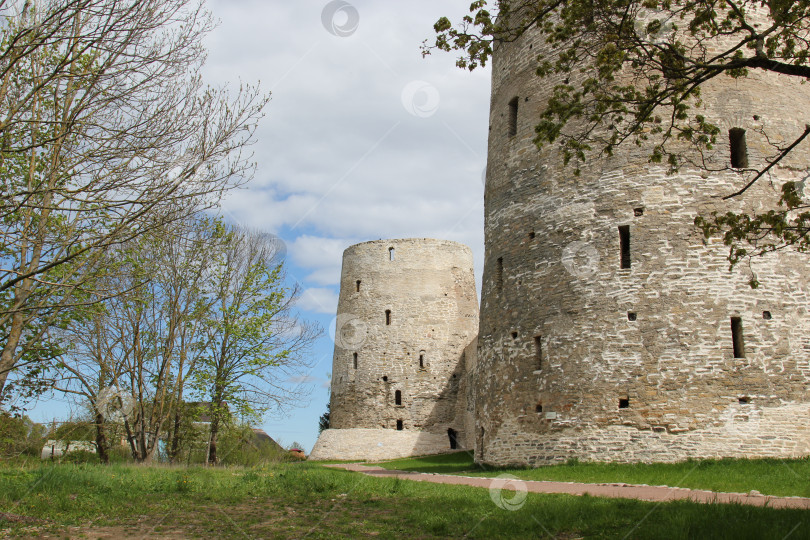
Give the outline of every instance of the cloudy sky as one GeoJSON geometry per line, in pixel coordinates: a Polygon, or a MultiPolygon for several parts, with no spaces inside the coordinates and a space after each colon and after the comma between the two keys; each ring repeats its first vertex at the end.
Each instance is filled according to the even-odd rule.
{"type": "Polygon", "coordinates": [[[329,328],[335,317],[342,253],[346,247],[359,242],[384,238],[428,237],[455,240],[469,245],[474,251],[478,284],[483,257],[483,173],[485,168],[489,97],[489,71],[463,72],[454,66],[454,56],[442,52],[422,59],[419,45],[433,34],[432,25],[441,15],[456,20],[465,12],[470,0],[411,0],[407,2],[357,0],[334,2],[323,0],[207,0],[220,25],[206,40],[210,52],[206,72],[209,82],[220,84],[258,83],[273,94],[253,147],[259,170],[246,188],[230,195],[223,205],[229,220],[276,234],[286,243],[289,274],[305,290],[300,305],[304,317],[320,322],[326,332],[314,351],[312,373],[296,382],[312,387],[311,402],[280,419],[269,414],[263,426],[270,435],[288,444],[297,441],[310,450],[317,437],[317,420],[327,404],[327,375],[331,370],[333,343],[329,328]]]}

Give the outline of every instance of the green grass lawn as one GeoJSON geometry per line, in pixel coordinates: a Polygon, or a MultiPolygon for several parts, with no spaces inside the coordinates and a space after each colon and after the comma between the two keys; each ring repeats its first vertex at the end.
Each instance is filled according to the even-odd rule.
{"type": "Polygon", "coordinates": [[[470,454],[465,452],[450,454],[398,460],[380,464],[385,468],[402,470],[466,475],[471,476],[495,476],[506,473],[528,480],[549,480],[594,483],[620,483],[660,485],[732,492],[745,492],[756,490],[764,494],[774,495],[810,497],[810,458],[784,460],[770,459],[745,460],[741,459],[704,460],[667,464],[627,464],[576,462],[530,469],[495,469],[475,464],[470,454]]]}
{"type": "Polygon", "coordinates": [[[52,464],[23,467],[0,466],[0,536],[32,537],[55,533],[62,537],[141,536],[244,538],[333,538],[340,537],[417,538],[457,537],[484,538],[730,538],[810,538],[810,512],[726,505],[702,505],[686,502],[659,504],[629,500],[532,494],[513,512],[496,506],[487,489],[421,483],[387,478],[375,478],[310,463],[295,463],[252,468],[178,468],[52,464]]]}

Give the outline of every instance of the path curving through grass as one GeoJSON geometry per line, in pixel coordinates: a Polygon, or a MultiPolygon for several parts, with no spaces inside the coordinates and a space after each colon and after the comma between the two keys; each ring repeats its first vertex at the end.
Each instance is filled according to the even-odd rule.
{"type": "Polygon", "coordinates": [[[654,502],[669,502],[683,500],[700,503],[738,504],[773,508],[810,510],[810,498],[796,497],[782,497],[767,495],[754,491],[743,493],[718,492],[676,487],[643,485],[619,483],[588,483],[522,480],[503,473],[495,478],[477,477],[385,469],[378,466],[355,463],[325,465],[332,468],[339,468],[375,477],[404,479],[414,481],[467,486],[482,488],[535,493],[572,495],[582,496],[586,495],[611,498],[632,499],[654,502]]]}

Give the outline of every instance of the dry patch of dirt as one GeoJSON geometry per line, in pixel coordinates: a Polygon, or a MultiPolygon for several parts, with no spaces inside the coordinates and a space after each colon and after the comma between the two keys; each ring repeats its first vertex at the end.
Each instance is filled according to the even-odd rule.
{"type": "Polygon", "coordinates": [[[0,522],[6,521],[12,523],[41,523],[44,521],[41,519],[35,518],[28,516],[19,515],[10,513],[0,512],[0,522]]]}
{"type": "Polygon", "coordinates": [[[184,538],[322,538],[345,537],[371,538],[396,532],[396,510],[377,508],[373,501],[358,501],[345,497],[296,503],[285,501],[255,498],[241,503],[200,505],[191,510],[155,511],[118,524],[60,527],[56,525],[18,528],[12,537],[23,538],[36,536],[42,538],[98,539],[141,538],[172,540],[184,538]]]}

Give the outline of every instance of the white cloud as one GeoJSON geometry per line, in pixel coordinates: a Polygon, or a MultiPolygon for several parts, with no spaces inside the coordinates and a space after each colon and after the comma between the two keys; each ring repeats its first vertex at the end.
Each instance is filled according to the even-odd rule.
{"type": "Polygon", "coordinates": [[[323,288],[308,288],[302,294],[297,304],[300,309],[314,313],[329,314],[335,315],[338,302],[338,295],[333,289],[323,288]]]}
{"type": "Polygon", "coordinates": [[[302,235],[294,240],[288,248],[292,261],[299,267],[311,270],[310,274],[306,276],[305,281],[321,285],[339,285],[343,251],[354,242],[348,240],[302,235]]]}
{"type": "Polygon", "coordinates": [[[300,375],[298,376],[293,376],[288,379],[288,382],[295,384],[315,384],[322,383],[322,379],[309,375],[300,375]]]}
{"type": "MultiPolygon", "coordinates": [[[[483,195],[482,174],[486,161],[490,87],[489,70],[468,73],[455,67],[453,54],[437,53],[422,60],[419,44],[433,35],[432,24],[442,15],[457,21],[469,4],[428,0],[401,2],[346,0],[356,7],[360,19],[357,31],[349,37],[335,37],[322,26],[321,12],[329,0],[206,0],[221,24],[206,41],[210,51],[206,72],[207,82],[239,86],[239,81],[258,82],[273,94],[252,149],[258,168],[254,179],[243,189],[230,194],[224,205],[230,220],[280,235],[287,245],[291,276],[305,289],[298,306],[317,318],[334,317],[343,249],[354,243],[382,238],[429,237],[459,241],[473,248],[479,285],[483,260],[483,195]],[[403,90],[414,81],[427,81],[438,94],[438,108],[427,118],[411,115],[401,101],[403,90]]],[[[290,423],[297,440],[311,447],[317,432],[317,418],[323,410],[323,403],[306,411],[307,426],[290,423]]],[[[318,369],[328,370],[333,342],[325,335],[313,355],[324,358],[318,369]]]]}
{"type": "MultiPolygon", "coordinates": [[[[210,0],[211,8],[223,22],[210,39],[209,76],[220,81],[259,80],[274,93],[254,145],[259,170],[247,189],[232,194],[224,205],[239,222],[276,232],[284,230],[284,240],[294,247],[302,235],[317,236],[323,240],[431,237],[461,240],[473,248],[477,261],[482,258],[483,226],[481,173],[485,165],[488,117],[489,75],[485,69],[471,74],[455,68],[453,55],[437,54],[422,60],[419,48],[422,41],[432,35],[432,24],[440,15],[459,16],[465,8],[426,0],[398,3],[352,1],[361,19],[356,33],[343,39],[332,35],[322,26],[320,14],[327,1],[210,0]],[[402,102],[402,91],[413,81],[427,81],[440,97],[435,114],[425,118],[409,114],[402,102]]],[[[304,268],[305,279],[318,286],[337,282],[340,253],[331,265],[308,255],[298,255],[291,246],[290,254],[302,267],[312,261],[313,266],[304,268]]]]}

